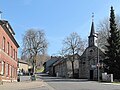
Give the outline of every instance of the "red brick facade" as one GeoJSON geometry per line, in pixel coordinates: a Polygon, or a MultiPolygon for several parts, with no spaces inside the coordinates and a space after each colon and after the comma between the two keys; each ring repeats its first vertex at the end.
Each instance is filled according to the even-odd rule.
{"type": "Polygon", "coordinates": [[[0,21],[0,81],[8,81],[10,82],[17,81],[17,65],[18,61],[17,58],[18,48],[19,46],[14,37],[15,34],[13,30],[8,22],[9,21],[1,20],[0,21]]]}

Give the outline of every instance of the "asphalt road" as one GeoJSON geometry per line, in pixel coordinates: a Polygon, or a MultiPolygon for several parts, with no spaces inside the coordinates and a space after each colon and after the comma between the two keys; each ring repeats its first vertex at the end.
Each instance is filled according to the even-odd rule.
{"type": "Polygon", "coordinates": [[[2,85],[0,85],[0,90],[120,90],[120,84],[106,83],[101,83],[93,81],[89,81],[84,79],[66,79],[58,77],[49,77],[48,75],[44,74],[39,74],[36,81],[29,81],[14,83],[5,83],[2,85]]]}
{"type": "Polygon", "coordinates": [[[38,89],[33,89],[36,90],[120,90],[120,84],[103,83],[101,83],[94,81],[90,81],[83,79],[65,79],[58,77],[50,77],[46,75],[41,74],[43,75],[40,76],[40,80],[41,78],[44,82],[44,86],[38,89]]]}

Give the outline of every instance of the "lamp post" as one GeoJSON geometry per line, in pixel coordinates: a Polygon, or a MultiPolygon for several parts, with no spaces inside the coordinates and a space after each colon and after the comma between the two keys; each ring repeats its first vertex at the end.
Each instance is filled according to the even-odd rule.
{"type": "Polygon", "coordinates": [[[100,64],[99,61],[99,48],[98,46],[97,54],[98,66],[98,82],[100,80],[99,77],[100,77],[99,72],[100,72],[99,69],[100,64]]]}
{"type": "Polygon", "coordinates": [[[99,57],[99,44],[98,37],[98,33],[97,36],[97,63],[98,75],[98,81],[100,80],[99,76],[100,77],[99,71],[100,73],[99,66],[100,68],[99,57]]]}

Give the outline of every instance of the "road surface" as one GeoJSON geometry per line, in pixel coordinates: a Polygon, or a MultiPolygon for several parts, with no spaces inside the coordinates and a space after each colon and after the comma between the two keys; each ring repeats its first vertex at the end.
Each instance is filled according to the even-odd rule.
{"type": "Polygon", "coordinates": [[[94,81],[90,81],[83,79],[66,79],[59,77],[51,77],[45,74],[38,74],[37,77],[38,78],[37,81],[28,81],[24,82],[12,83],[5,83],[2,85],[0,85],[0,90],[120,90],[120,84],[106,83],[101,83],[94,81]]]}
{"type": "MultiPolygon", "coordinates": [[[[46,75],[40,75],[43,77],[39,77],[45,82],[45,86],[43,86],[49,88],[45,90],[120,90],[120,84],[116,84],[106,83],[101,83],[94,81],[90,81],[83,79],[65,79],[58,77],[50,77],[46,75]]],[[[39,89],[37,90],[41,90],[43,89],[39,89]]]]}

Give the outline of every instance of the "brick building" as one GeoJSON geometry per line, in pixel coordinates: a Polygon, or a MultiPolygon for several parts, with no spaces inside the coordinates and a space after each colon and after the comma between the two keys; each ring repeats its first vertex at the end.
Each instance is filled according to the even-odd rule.
{"type": "Polygon", "coordinates": [[[18,48],[19,46],[14,37],[15,34],[13,30],[8,21],[4,20],[0,20],[0,81],[8,81],[10,82],[17,81],[17,62],[18,62],[17,58],[18,48]]]}

